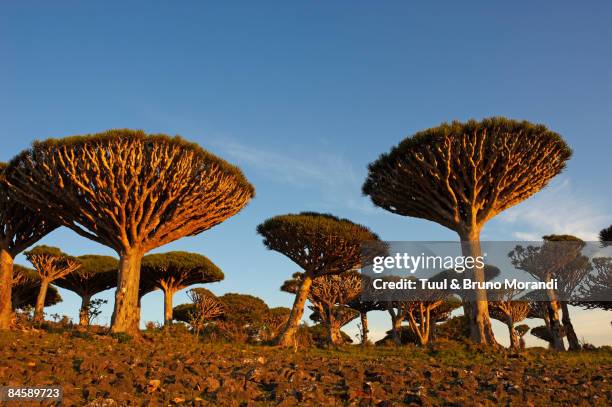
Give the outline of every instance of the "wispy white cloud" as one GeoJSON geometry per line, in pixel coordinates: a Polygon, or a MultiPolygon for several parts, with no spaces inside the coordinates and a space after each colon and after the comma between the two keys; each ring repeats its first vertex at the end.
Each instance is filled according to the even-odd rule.
{"type": "Polygon", "coordinates": [[[319,201],[324,206],[339,206],[367,213],[371,213],[376,210],[367,199],[361,196],[361,184],[365,175],[359,175],[351,162],[341,155],[316,151],[304,151],[299,154],[292,154],[288,152],[281,152],[259,148],[235,142],[226,142],[218,146],[228,158],[246,168],[250,168],[271,180],[300,188],[314,188],[319,190],[321,194],[319,201]]]}
{"type": "Polygon", "coordinates": [[[573,187],[570,178],[562,178],[553,182],[544,190],[535,195],[528,200],[504,212],[498,216],[499,226],[504,229],[511,225],[513,230],[512,237],[522,240],[540,240],[543,235],[552,234],[571,234],[588,241],[598,240],[598,231],[611,221],[611,214],[602,209],[601,205],[585,196],[580,196],[573,187]]]}
{"type": "Polygon", "coordinates": [[[332,186],[345,185],[357,185],[358,179],[352,166],[345,158],[335,155],[318,153],[310,151],[304,151],[301,157],[292,156],[288,154],[257,148],[234,142],[225,144],[221,147],[227,155],[237,162],[251,166],[260,171],[265,175],[280,181],[302,186],[309,185],[316,183],[332,186]]]}

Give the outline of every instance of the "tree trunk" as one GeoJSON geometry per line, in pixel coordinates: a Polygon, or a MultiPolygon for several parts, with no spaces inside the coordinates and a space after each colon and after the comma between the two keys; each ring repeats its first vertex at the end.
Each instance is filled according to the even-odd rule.
{"type": "Polygon", "coordinates": [[[173,318],[173,295],[176,292],[170,289],[164,289],[164,325],[167,326],[171,325],[173,318]]]}
{"type": "Polygon", "coordinates": [[[47,292],[49,283],[48,279],[41,279],[40,287],[35,307],[34,318],[35,321],[39,322],[43,321],[44,317],[44,306],[47,292]]]}
{"type": "Polygon", "coordinates": [[[82,296],[82,302],[79,314],[79,325],[83,326],[87,326],[89,325],[89,321],[90,311],[89,309],[91,300],[91,295],[85,294],[83,295],[82,296]]]}
{"type": "Polygon", "coordinates": [[[330,344],[333,346],[338,346],[343,344],[343,340],[341,332],[341,327],[337,324],[333,322],[330,325],[330,344]]]}
{"type": "Polygon", "coordinates": [[[563,332],[559,316],[559,302],[555,299],[548,302],[548,311],[550,323],[551,337],[551,346],[553,350],[560,351],[565,351],[565,346],[563,340],[563,332]]]}
{"type": "Polygon", "coordinates": [[[388,311],[391,317],[392,323],[392,338],[396,345],[400,346],[401,344],[401,325],[402,319],[400,316],[396,316],[393,310],[388,311]]]}
{"type": "MultiPolygon", "coordinates": [[[[488,308],[487,293],[485,289],[476,289],[474,292],[474,298],[470,300],[468,305],[470,312],[467,316],[469,323],[471,340],[476,343],[480,344],[498,346],[493,333],[488,308]]],[[[469,256],[475,258],[482,255],[480,244],[479,231],[473,231],[473,232],[461,235],[462,256],[466,257],[469,256]]],[[[475,267],[473,270],[473,280],[481,283],[485,282],[485,275],[483,267],[475,267]]]]}
{"type": "Polygon", "coordinates": [[[369,331],[368,324],[367,312],[361,312],[360,315],[360,319],[362,327],[362,345],[366,345],[368,341],[368,335],[369,331]]]}
{"type": "Polygon", "coordinates": [[[514,328],[514,323],[513,321],[509,321],[508,320],[507,325],[509,331],[510,341],[510,348],[514,350],[518,351],[520,347],[519,341],[518,334],[514,328]]]}
{"type": "Polygon", "coordinates": [[[570,316],[568,307],[568,303],[565,301],[561,301],[562,313],[562,322],[564,331],[568,341],[569,346],[569,350],[574,351],[579,351],[581,348],[577,335],[573,327],[570,316]]]}
{"type": "Polygon", "coordinates": [[[321,315],[321,320],[323,321],[327,331],[327,345],[328,347],[337,345],[336,335],[335,330],[335,322],[332,313],[332,309],[333,305],[327,304],[323,306],[323,311],[325,315],[321,315]]]}
{"type": "Polygon", "coordinates": [[[114,333],[124,332],[130,334],[139,334],[140,314],[138,304],[139,291],[140,271],[141,262],[143,254],[135,250],[120,253],[120,259],[118,281],[115,297],[115,303],[111,321],[111,331],[114,333]]]}
{"type": "Polygon", "coordinates": [[[473,311],[473,302],[472,302],[468,299],[463,299],[462,303],[463,307],[464,315],[469,324],[470,320],[471,322],[473,311]]]}
{"type": "Polygon", "coordinates": [[[284,347],[295,346],[295,336],[301,319],[303,314],[305,302],[306,302],[310,288],[312,284],[312,278],[309,274],[305,273],[295,298],[293,306],[288,320],[282,332],[276,340],[276,344],[284,347]]]}
{"type": "Polygon", "coordinates": [[[0,251],[0,330],[6,330],[10,329],[13,316],[12,295],[13,273],[13,259],[10,253],[6,249],[2,248],[0,251]]]}
{"type": "MultiPolygon", "coordinates": [[[[548,301],[546,304],[546,308],[548,316],[549,326],[551,336],[551,340],[550,344],[552,349],[558,351],[565,351],[565,346],[563,340],[563,327],[562,327],[559,314],[560,310],[560,304],[557,298],[556,292],[552,289],[548,289],[547,292],[548,301]]],[[[549,275],[544,278],[544,282],[549,282],[551,278],[549,275]]]]}

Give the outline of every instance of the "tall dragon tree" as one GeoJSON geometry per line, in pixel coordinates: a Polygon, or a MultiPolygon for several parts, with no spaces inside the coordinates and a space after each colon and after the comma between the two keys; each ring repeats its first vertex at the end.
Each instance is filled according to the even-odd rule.
{"type": "Polygon", "coordinates": [[[77,261],[81,264],[81,268],[65,276],[54,281],[54,284],[62,288],[72,291],[81,297],[81,306],[79,312],[79,324],[83,326],[89,325],[90,319],[90,312],[91,298],[95,295],[103,291],[116,287],[117,281],[118,260],[112,256],[94,255],[83,255],[76,257],[77,261]]]}
{"type": "Polygon", "coordinates": [[[5,183],[3,172],[8,164],[0,163],[0,292],[0,330],[5,330],[10,328],[13,315],[12,298],[13,272],[13,261],[16,256],[56,228],[57,224],[51,222],[43,217],[40,210],[32,210],[13,197],[9,192],[10,186],[5,183]]]}
{"type": "Polygon", "coordinates": [[[304,310],[304,306],[314,278],[326,275],[338,274],[360,266],[363,259],[370,257],[369,252],[362,256],[361,244],[365,242],[378,241],[378,236],[364,226],[356,224],[346,219],[341,219],[332,215],[309,212],[297,214],[280,215],[269,219],[257,227],[257,232],[264,237],[264,245],[269,249],[282,253],[301,267],[304,271],[294,302],[290,316],[284,329],[275,341],[282,346],[293,346],[295,342],[295,335],[304,310]]]}
{"type": "Polygon", "coordinates": [[[56,280],[65,276],[79,269],[81,265],[76,259],[63,253],[59,248],[41,245],[35,247],[29,251],[25,252],[26,258],[34,267],[40,278],[40,288],[35,306],[34,317],[35,321],[42,321],[44,313],[45,300],[49,285],[56,280]]]}
{"type": "Polygon", "coordinates": [[[254,195],[254,189],[238,168],[180,137],[170,137],[162,134],[148,135],[141,131],[122,129],[97,134],[34,142],[31,147],[14,158],[5,171],[5,178],[18,200],[81,235],[115,250],[119,256],[119,273],[111,326],[113,332],[137,333],[139,324],[138,299],[141,260],[146,252],[186,236],[196,235],[220,223],[239,212],[254,195]]]}
{"type": "MultiPolygon", "coordinates": [[[[363,193],[369,196],[374,204],[396,214],[430,220],[457,232],[462,243],[463,256],[481,256],[480,233],[486,222],[501,212],[521,202],[545,187],[550,180],[562,171],[571,155],[571,150],[559,135],[540,125],[498,117],[475,121],[446,123],[417,133],[401,142],[388,153],[369,165],[369,172],[363,187],[363,193]]],[[[474,299],[464,306],[469,321],[471,338],[475,343],[496,344],[489,317],[485,290],[479,288],[474,294],[474,299]]],[[[474,281],[484,282],[484,271],[478,267],[473,270],[474,281]]]]}
{"type": "Polygon", "coordinates": [[[164,294],[164,321],[165,325],[171,324],[173,317],[173,297],[176,292],[189,286],[196,284],[202,284],[220,281],[224,278],[223,272],[211,261],[205,256],[195,253],[191,253],[179,251],[151,254],[144,256],[142,263],[142,272],[141,279],[149,285],[162,290],[164,294]]]}
{"type": "Polygon", "coordinates": [[[559,351],[566,350],[562,337],[567,336],[570,350],[580,350],[580,345],[569,315],[568,303],[573,293],[591,271],[591,265],[588,258],[581,253],[586,244],[580,239],[570,235],[551,235],[543,237],[544,243],[540,246],[516,246],[509,254],[512,263],[517,269],[525,271],[535,278],[543,282],[557,281],[557,288],[544,290],[539,295],[545,300],[543,304],[548,322],[547,325],[550,330],[551,344],[554,349],[559,351]],[[563,320],[559,315],[563,311],[563,320]]]}

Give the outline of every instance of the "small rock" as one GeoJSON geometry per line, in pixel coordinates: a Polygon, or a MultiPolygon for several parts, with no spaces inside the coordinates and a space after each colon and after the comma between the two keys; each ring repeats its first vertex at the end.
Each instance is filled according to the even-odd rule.
{"type": "Polygon", "coordinates": [[[147,393],[152,393],[156,391],[159,387],[161,383],[161,381],[157,379],[153,379],[148,382],[147,389],[146,388],[147,393]]]}
{"type": "Polygon", "coordinates": [[[220,387],[220,383],[216,378],[212,377],[209,377],[204,380],[203,388],[205,392],[210,393],[214,392],[220,387]]]}

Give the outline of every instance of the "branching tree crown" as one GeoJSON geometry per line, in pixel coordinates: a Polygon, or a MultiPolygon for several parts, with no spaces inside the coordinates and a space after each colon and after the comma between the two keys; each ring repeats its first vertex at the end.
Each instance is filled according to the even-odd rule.
{"type": "Polygon", "coordinates": [[[408,138],[369,166],[369,174],[363,186],[363,193],[371,198],[374,204],[394,213],[431,220],[460,233],[465,233],[480,229],[485,222],[497,214],[529,197],[545,186],[550,179],[562,171],[572,152],[560,136],[544,126],[498,117],[476,121],[444,123],[440,126],[419,132],[408,138]]]}
{"type": "Polygon", "coordinates": [[[179,251],[173,252],[150,254],[143,257],[141,268],[141,281],[149,280],[152,285],[163,290],[176,291],[194,284],[208,283],[220,281],[224,278],[223,272],[211,261],[205,256],[199,254],[179,251]]]}
{"type": "Polygon", "coordinates": [[[75,258],[64,253],[59,248],[43,245],[39,245],[30,250],[25,253],[26,258],[32,263],[42,280],[46,280],[53,281],[79,269],[81,266],[80,262],[75,258]]]}
{"type": "Polygon", "coordinates": [[[366,227],[332,215],[309,212],[304,212],[297,214],[280,215],[269,219],[257,227],[257,232],[264,237],[264,244],[267,248],[280,252],[288,257],[310,274],[314,276],[339,273],[359,267],[361,260],[361,243],[371,241],[379,241],[378,236],[366,227]]]}
{"type": "Polygon", "coordinates": [[[14,198],[4,178],[4,171],[7,167],[7,163],[0,163],[0,206],[0,246],[9,252],[13,258],[27,248],[58,227],[56,223],[50,221],[44,217],[39,209],[33,210],[27,207],[22,203],[14,198]]]}
{"type": "Polygon", "coordinates": [[[592,301],[580,302],[580,305],[588,309],[593,308],[600,308],[606,310],[612,310],[612,286],[612,257],[597,257],[592,259],[593,268],[595,272],[587,276],[584,286],[580,287],[581,291],[581,295],[585,298],[596,299],[600,301],[592,301]]]}
{"type": "MultiPolygon", "coordinates": [[[[14,309],[20,309],[27,306],[34,307],[36,304],[41,285],[41,281],[40,277],[36,271],[32,269],[18,265],[14,265],[14,271],[12,297],[12,302],[14,309]]],[[[52,285],[48,287],[44,301],[44,306],[46,307],[58,304],[62,299],[57,289],[52,285]]]]}
{"type": "Polygon", "coordinates": [[[239,211],[254,195],[254,189],[238,168],[177,136],[147,135],[141,131],[122,129],[97,134],[39,141],[13,159],[6,170],[6,179],[13,188],[15,195],[27,205],[38,210],[42,210],[55,220],[84,236],[121,252],[135,248],[145,252],[187,235],[195,235],[216,225],[239,211]]]}

